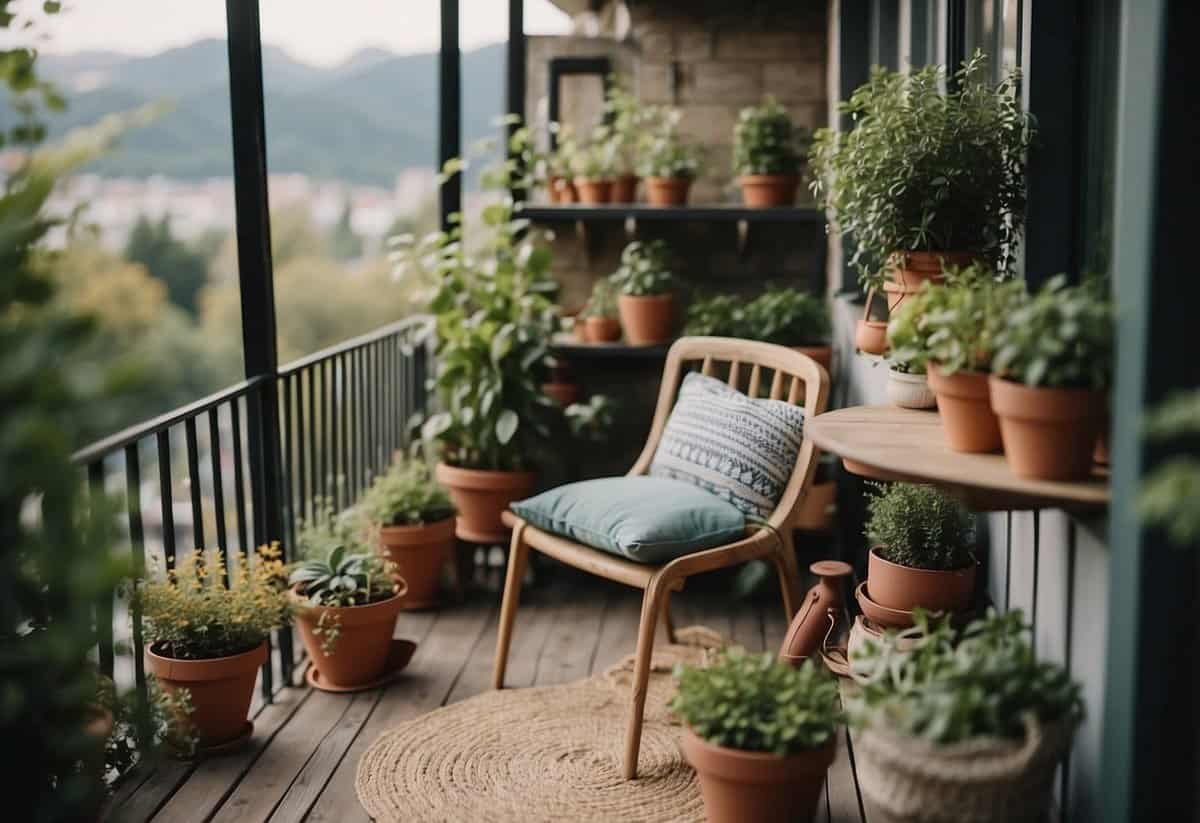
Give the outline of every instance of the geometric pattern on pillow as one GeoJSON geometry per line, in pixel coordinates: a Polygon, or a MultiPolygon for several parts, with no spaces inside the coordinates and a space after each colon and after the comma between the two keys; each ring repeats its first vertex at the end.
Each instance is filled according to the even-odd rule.
{"type": "Polygon", "coordinates": [[[765,519],[773,512],[790,478],[803,438],[804,408],[782,401],[751,398],[714,378],[693,371],[685,377],[650,467],[649,475],[686,481],[730,502],[747,515],[765,519]]]}

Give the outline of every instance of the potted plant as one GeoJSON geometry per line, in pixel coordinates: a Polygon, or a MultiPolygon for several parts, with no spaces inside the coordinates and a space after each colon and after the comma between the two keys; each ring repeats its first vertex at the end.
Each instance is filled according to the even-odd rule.
{"type": "Polygon", "coordinates": [[[973,552],[975,542],[971,518],[963,506],[931,486],[903,483],[877,484],[869,501],[865,533],[873,545],[869,555],[865,594],[875,605],[906,613],[920,607],[932,611],[965,611],[973,599],[977,562],[973,552]]]}
{"type": "Polygon", "coordinates": [[[889,319],[888,330],[889,353],[887,358],[889,367],[886,389],[887,397],[892,404],[902,408],[921,409],[935,408],[937,404],[935,396],[928,385],[926,373],[928,356],[927,333],[923,322],[929,295],[928,290],[924,290],[907,302],[889,319]]]}
{"type": "Polygon", "coordinates": [[[569,126],[551,123],[549,128],[556,136],[556,148],[546,157],[546,186],[550,202],[556,204],[571,204],[578,201],[578,194],[572,182],[574,158],[580,149],[569,126]]]}
{"type": "Polygon", "coordinates": [[[749,304],[746,309],[746,320],[752,333],[750,338],[792,348],[812,358],[830,371],[832,363],[832,348],[829,342],[831,327],[828,307],[822,298],[800,290],[767,286],[767,290],[749,304]]]}
{"type": "Polygon", "coordinates": [[[699,174],[700,162],[698,150],[681,139],[678,132],[680,113],[677,109],[659,115],[660,126],[646,135],[640,148],[640,159],[639,170],[645,181],[648,204],[655,206],[679,206],[686,205],[692,180],[699,174]]]}
{"type": "Polygon", "coordinates": [[[227,565],[222,552],[207,554],[200,550],[182,555],[160,576],[139,582],[135,595],[142,614],[147,669],[156,676],[165,691],[173,695],[186,689],[192,710],[190,715],[201,749],[220,746],[248,736],[251,725],[247,717],[258,669],[268,658],[267,640],[271,631],[286,624],[289,610],[278,545],[261,547],[253,564],[243,554],[227,565]]]}
{"type": "Polygon", "coordinates": [[[1051,480],[1078,480],[1091,472],[1092,454],[1106,407],[1105,394],[1110,384],[1113,353],[1113,315],[1111,303],[1094,282],[1070,288],[1063,274],[1050,279],[1037,294],[1007,316],[995,339],[996,352],[990,381],[991,405],[999,419],[1008,465],[1017,476],[1051,480]]]}
{"type": "Polygon", "coordinates": [[[688,307],[683,331],[686,336],[712,336],[741,338],[748,332],[749,326],[746,320],[746,310],[745,301],[737,295],[724,294],[699,297],[692,300],[688,307]]]}
{"type": "Polygon", "coordinates": [[[619,267],[610,278],[619,291],[618,306],[620,321],[628,343],[635,346],[659,344],[670,340],[673,335],[675,278],[670,269],[668,249],[662,240],[648,242],[634,241],[628,244],[622,252],[619,267]]]}
{"type": "Polygon", "coordinates": [[[1047,819],[1058,766],[1068,750],[1083,713],[1080,688],[1060,665],[1036,660],[1020,610],[1001,615],[990,610],[986,617],[968,625],[958,643],[947,619],[931,624],[921,615],[916,629],[867,641],[851,661],[851,673],[860,690],[847,704],[851,722],[861,728],[853,740],[856,770],[863,797],[889,819],[921,822],[1002,823],[1047,819]]]}
{"type": "Polygon", "coordinates": [[[653,112],[641,106],[636,97],[629,93],[616,75],[610,75],[605,103],[605,110],[611,123],[611,140],[613,144],[614,174],[610,203],[632,203],[636,201],[639,178],[636,172],[638,143],[642,134],[653,126],[652,120],[653,112]]]}
{"type": "Polygon", "coordinates": [[[586,335],[589,342],[598,343],[615,342],[621,338],[621,325],[618,319],[618,301],[615,286],[609,278],[602,278],[594,283],[591,295],[585,310],[586,335]]]}
{"type": "Polygon", "coordinates": [[[754,208],[767,208],[793,205],[799,183],[803,152],[800,145],[800,136],[794,128],[787,110],[772,97],[768,97],[761,106],[742,108],[734,129],[733,173],[737,176],[745,205],[754,208]]]}
{"type": "Polygon", "coordinates": [[[425,608],[436,604],[441,572],[454,547],[455,510],[447,492],[433,477],[425,461],[397,459],[384,474],[377,477],[361,501],[360,509],[368,524],[378,552],[392,564],[394,576],[406,585],[406,591],[400,601],[403,609],[425,608]]]}
{"type": "Polygon", "coordinates": [[[818,130],[810,158],[813,171],[811,190],[844,235],[853,239],[854,254],[850,262],[859,270],[863,285],[886,291],[891,309],[916,292],[924,281],[940,279],[944,264],[963,265],[980,258],[1001,273],[1010,273],[1024,218],[1026,158],[1033,130],[1031,118],[1022,109],[1015,70],[993,87],[986,58],[978,50],[948,82],[944,67],[928,67],[905,75],[875,68],[868,83],[857,89],[842,109],[854,122],[854,128],[841,132],[818,130]]]}
{"type": "Polygon", "coordinates": [[[569,363],[565,359],[558,357],[551,357],[546,381],[542,385],[542,391],[561,406],[566,407],[576,402],[579,396],[579,387],[574,381],[569,363]]]}
{"type": "Polygon", "coordinates": [[[574,154],[572,165],[575,174],[574,185],[581,203],[591,205],[608,203],[611,197],[616,165],[616,153],[618,146],[611,138],[610,130],[605,126],[598,126],[594,131],[588,144],[574,154]]]}
{"type": "Polygon", "coordinates": [[[877,292],[873,287],[868,289],[864,303],[862,316],[857,322],[855,332],[855,348],[862,353],[872,355],[882,355],[888,350],[887,334],[888,318],[886,310],[886,304],[876,300],[877,292]]]}
{"type": "Polygon", "coordinates": [[[736,648],[722,651],[710,667],[677,666],[678,690],[671,703],[671,709],[685,725],[681,746],[686,759],[696,770],[708,820],[717,823],[758,823],[762,821],[812,821],[827,771],[834,758],[837,729],[841,719],[836,681],[809,658],[795,668],[774,659],[772,654],[751,654],[736,648]]]}
{"type": "Polygon", "coordinates": [[[289,593],[300,634],[316,672],[309,683],[318,688],[342,691],[371,687],[385,673],[397,617],[401,609],[405,588],[403,580],[398,582],[389,563],[356,538],[354,525],[343,518],[335,518],[327,508],[315,521],[305,526],[297,537],[297,544],[304,559],[295,564],[288,577],[289,593]]]}

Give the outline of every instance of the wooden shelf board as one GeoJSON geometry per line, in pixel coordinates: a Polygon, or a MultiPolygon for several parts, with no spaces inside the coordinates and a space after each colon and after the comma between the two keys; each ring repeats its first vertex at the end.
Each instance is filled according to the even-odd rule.
{"type": "Polygon", "coordinates": [[[953,451],[946,445],[939,416],[935,411],[918,411],[886,406],[861,406],[831,411],[806,422],[805,433],[820,449],[841,457],[848,471],[875,479],[930,483],[942,487],[978,511],[1059,508],[1075,510],[1107,507],[1110,497],[1107,473],[1097,468],[1085,482],[1062,482],[1024,479],[1013,475],[1001,454],[967,454],[953,451]]]}

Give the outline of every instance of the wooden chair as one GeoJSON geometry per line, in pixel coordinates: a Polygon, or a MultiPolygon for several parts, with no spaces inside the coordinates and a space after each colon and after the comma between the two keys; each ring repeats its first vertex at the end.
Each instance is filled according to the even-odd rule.
{"type": "MultiPolygon", "coordinates": [[[[818,454],[814,444],[805,437],[786,489],[767,523],[773,528],[750,527],[743,538],[731,544],[682,556],[661,565],[639,564],[537,529],[508,511],[503,520],[512,529],[511,546],[499,622],[493,687],[503,688],[506,665],[528,552],[530,547],[589,573],[645,590],[637,640],[633,695],[626,737],[624,775],[627,780],[636,777],[645,699],[656,627],[661,618],[670,643],[675,639],[669,611],[670,592],[682,589],[686,577],[762,558],[770,559],[779,577],[788,622],[801,603],[800,581],[792,538],[794,520],[814,475],[818,454]]],[[[720,337],[690,337],[677,340],[669,350],[651,430],[643,451],[628,475],[644,475],[648,472],[685,372],[698,363],[704,375],[716,376],[718,362],[730,364],[726,383],[742,392],[741,379],[748,369],[748,386],[744,391],[751,397],[759,397],[766,372],[770,371],[770,398],[796,403],[803,397],[806,419],[826,411],[830,378],[822,366],[797,351],[770,344],[720,337]]]]}

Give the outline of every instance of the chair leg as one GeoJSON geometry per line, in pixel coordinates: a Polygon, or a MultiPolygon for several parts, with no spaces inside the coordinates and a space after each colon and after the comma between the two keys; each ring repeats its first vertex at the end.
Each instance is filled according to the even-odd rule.
{"type": "Polygon", "coordinates": [[[666,580],[656,575],[650,582],[645,591],[640,619],[637,645],[631,707],[627,729],[623,775],[626,780],[636,779],[645,704],[655,634],[664,603],[664,596],[667,592],[666,580]]]}
{"type": "Polygon", "coordinates": [[[772,561],[775,567],[779,578],[785,610],[785,619],[789,624],[799,608],[802,601],[801,581],[793,542],[788,528],[786,536],[782,537],[780,544],[772,556],[772,561]]]}
{"type": "Polygon", "coordinates": [[[523,540],[525,525],[522,521],[513,530],[504,591],[499,619],[497,644],[494,667],[493,688],[502,690],[513,628],[529,551],[523,540]]]}
{"type": "Polygon", "coordinates": [[[666,639],[669,644],[675,644],[676,640],[675,627],[671,616],[670,605],[671,592],[667,590],[663,593],[661,613],[662,625],[665,631],[666,639]]]}

